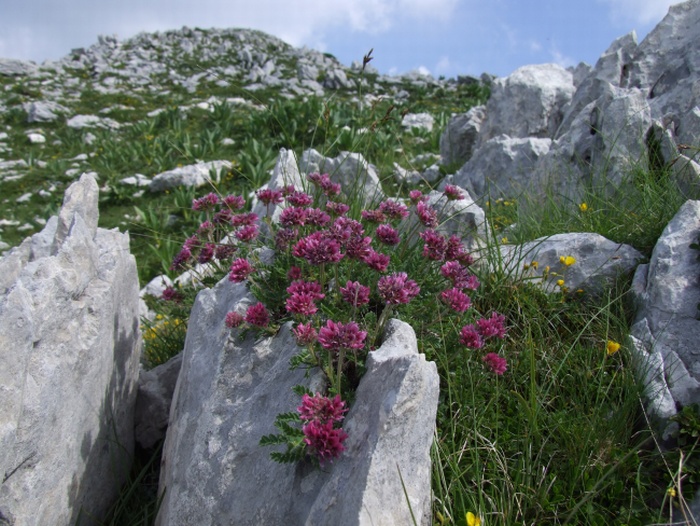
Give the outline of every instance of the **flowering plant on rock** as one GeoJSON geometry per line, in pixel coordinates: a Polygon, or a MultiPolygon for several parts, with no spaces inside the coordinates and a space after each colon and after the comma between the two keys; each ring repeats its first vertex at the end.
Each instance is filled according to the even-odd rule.
{"type": "MultiPolygon", "coordinates": [[[[280,434],[263,437],[262,445],[286,445],[288,450],[271,454],[277,461],[296,461],[307,456],[321,463],[331,462],[342,453],[347,436],[341,425],[364,371],[366,356],[380,345],[383,328],[392,315],[409,320],[426,312],[455,326],[460,340],[454,352],[481,363],[485,374],[503,375],[507,369],[506,359],[498,354],[498,341],[506,337],[506,317],[494,312],[484,318],[474,306],[480,283],[472,268],[474,261],[460,236],[441,233],[441,213],[421,191],[412,191],[408,200],[390,198],[364,209],[342,194],[341,187],[326,174],[313,173],[307,176],[307,188],[262,189],[257,192],[258,211],[264,206],[264,216],[243,210],[246,204],[241,196],[218,197],[213,193],[194,201],[193,208],[207,215],[197,233],[188,239],[172,264],[176,269],[206,263],[227,271],[230,282],[247,282],[258,301],[241,311],[235,305],[222,322],[232,330],[274,333],[279,324],[291,320],[299,351],[291,366],[322,370],[327,380],[325,391],[313,393],[300,386],[301,404],[296,411],[280,414],[275,424],[280,434]],[[263,257],[264,250],[274,250],[274,257],[263,257]],[[284,210],[273,215],[279,205],[284,210]]],[[[463,198],[459,187],[448,187],[442,197],[445,201],[463,198]]]]}

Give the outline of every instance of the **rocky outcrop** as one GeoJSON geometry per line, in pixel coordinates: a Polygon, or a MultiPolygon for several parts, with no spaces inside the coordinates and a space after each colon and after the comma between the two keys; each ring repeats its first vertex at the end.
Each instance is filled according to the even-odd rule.
{"type": "Polygon", "coordinates": [[[150,183],[149,188],[150,192],[158,192],[168,190],[180,186],[195,187],[195,188],[203,186],[211,182],[219,182],[222,171],[231,169],[232,165],[229,161],[212,161],[210,162],[202,162],[192,165],[178,167],[159,174],[155,176],[150,183]]]}
{"type": "Polygon", "coordinates": [[[141,345],[138,312],[138,282],[135,261],[129,252],[129,235],[98,228],[97,185],[92,175],[85,175],[68,189],[61,212],[38,233],[0,259],[0,454],[0,472],[4,474],[0,492],[0,523],[13,525],[47,525],[96,524],[112,503],[130,468],[133,445],[133,413],[141,345]]]}
{"type": "Polygon", "coordinates": [[[388,326],[383,345],[368,357],[367,370],[356,392],[356,400],[343,425],[350,437],[345,442],[346,451],[332,464],[319,471],[305,462],[298,465],[276,464],[269,459],[269,451],[259,446],[261,436],[274,432],[273,422],[278,412],[293,411],[300,402],[290,389],[299,383],[317,391],[323,387],[318,373],[308,377],[302,369],[289,372],[289,360],[297,351],[290,323],[283,325],[277,335],[256,340],[252,334],[244,339],[224,327],[225,313],[252,300],[243,284],[233,284],[226,278],[215,287],[199,293],[191,315],[182,368],[172,406],[161,471],[160,492],[166,491],[158,518],[157,525],[282,524],[394,525],[410,523],[410,509],[420,524],[430,524],[430,451],[437,408],[438,378],[435,365],[418,354],[414,331],[406,324],[393,320],[388,326]]]}
{"type": "Polygon", "coordinates": [[[484,105],[472,107],[467,113],[453,115],[450,119],[445,130],[441,136],[440,141],[440,152],[443,164],[450,165],[457,163],[466,163],[472,156],[474,148],[478,138],[481,127],[486,114],[484,105]]]}

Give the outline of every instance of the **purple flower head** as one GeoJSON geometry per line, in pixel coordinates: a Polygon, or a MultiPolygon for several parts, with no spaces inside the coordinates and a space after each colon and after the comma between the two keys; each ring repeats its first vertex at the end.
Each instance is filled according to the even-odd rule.
{"type": "Polygon", "coordinates": [[[258,236],[259,231],[257,225],[249,225],[243,227],[235,232],[235,237],[243,242],[248,242],[254,239],[258,236]]]}
{"type": "Polygon", "coordinates": [[[318,309],[315,303],[315,296],[310,293],[293,293],[286,301],[286,308],[288,312],[305,316],[310,316],[316,313],[318,309]]]}
{"type": "Polygon", "coordinates": [[[456,186],[448,184],[444,189],[444,196],[449,200],[460,200],[464,198],[464,196],[460,188],[456,186]]]}
{"type": "Polygon", "coordinates": [[[248,308],[245,315],[245,321],[251,325],[258,327],[265,327],[269,324],[270,318],[268,312],[263,303],[258,303],[248,308]]]}
{"type": "Polygon", "coordinates": [[[332,182],[328,174],[324,174],[312,173],[307,176],[307,179],[317,186],[320,187],[327,196],[340,194],[341,188],[340,184],[332,182]]]}
{"type": "Polygon", "coordinates": [[[465,325],[461,330],[460,335],[460,342],[466,346],[471,349],[478,349],[483,347],[484,343],[481,335],[473,324],[465,325]]]}
{"type": "Polygon", "coordinates": [[[470,308],[471,304],[470,298],[458,288],[452,288],[441,293],[441,298],[449,307],[457,312],[464,312],[470,308]]]}
{"type": "Polygon", "coordinates": [[[322,424],[312,421],[302,427],[305,438],[303,439],[312,455],[317,457],[321,465],[327,461],[331,462],[341,454],[345,449],[342,443],[347,439],[347,435],[342,428],[335,428],[332,420],[322,424]]]}
{"type": "Polygon", "coordinates": [[[342,349],[363,349],[367,332],[361,331],[356,322],[350,322],[345,324],[331,320],[327,320],[326,325],[319,330],[318,340],[323,347],[336,352],[342,349]]]}
{"type": "Polygon", "coordinates": [[[506,359],[502,357],[495,353],[487,353],[482,359],[485,364],[491,369],[491,371],[497,375],[503,375],[507,368],[507,363],[506,359]]]}
{"type": "Polygon", "coordinates": [[[490,318],[483,318],[476,321],[479,333],[481,334],[484,339],[492,337],[505,338],[506,333],[505,324],[505,316],[499,314],[495,312],[493,312],[490,318]]]}
{"type": "Polygon", "coordinates": [[[322,293],[320,284],[314,281],[312,282],[307,282],[299,279],[294,281],[288,286],[286,290],[290,295],[297,294],[311,294],[315,300],[319,300],[324,298],[325,294],[322,293]]]}
{"type": "Polygon", "coordinates": [[[214,193],[210,193],[198,199],[194,199],[192,202],[192,209],[196,211],[209,211],[214,209],[219,202],[218,196],[214,193]]]}
{"type": "Polygon", "coordinates": [[[457,235],[451,235],[447,242],[447,247],[445,255],[445,260],[454,260],[458,261],[464,265],[469,267],[473,262],[473,257],[468,253],[465,250],[461,240],[457,235]]]}
{"type": "Polygon", "coordinates": [[[282,191],[279,190],[266,188],[257,191],[256,195],[261,202],[267,206],[272,204],[273,205],[280,204],[283,200],[282,191]]]}
{"type": "Polygon", "coordinates": [[[254,269],[250,263],[246,259],[242,258],[237,258],[232,264],[230,270],[229,276],[229,280],[235,282],[240,282],[245,281],[248,276],[249,275],[254,272],[254,269]]]}
{"type": "Polygon", "coordinates": [[[307,421],[314,421],[322,423],[330,422],[339,423],[344,419],[345,414],[348,410],[344,402],[338,394],[332,399],[317,392],[313,397],[305,393],[302,398],[302,403],[297,409],[301,419],[307,421]]]}
{"type": "Polygon", "coordinates": [[[258,220],[258,216],[254,213],[250,212],[246,213],[237,214],[232,217],[230,222],[233,227],[248,226],[254,225],[258,220]]]}
{"type": "Polygon", "coordinates": [[[390,261],[390,256],[382,254],[370,249],[368,254],[361,260],[371,268],[381,273],[386,271],[389,265],[390,261]]]}
{"type": "Polygon", "coordinates": [[[183,299],[181,293],[173,287],[169,286],[164,289],[162,293],[161,298],[165,301],[172,301],[178,303],[183,299]]]}
{"type": "Polygon", "coordinates": [[[378,210],[362,210],[361,215],[362,219],[370,223],[384,223],[387,219],[385,215],[382,211],[378,210]]]}
{"type": "Polygon", "coordinates": [[[355,307],[369,303],[370,288],[361,284],[355,280],[355,282],[347,281],[346,286],[339,289],[343,300],[355,307]]]}
{"type": "Polygon", "coordinates": [[[418,217],[422,224],[429,228],[435,228],[438,226],[438,222],[437,211],[422,201],[419,201],[416,206],[416,212],[418,217]]]}
{"type": "Polygon", "coordinates": [[[301,269],[299,267],[293,266],[288,270],[287,274],[287,278],[292,281],[301,279],[302,273],[301,269]]]}
{"type": "Polygon", "coordinates": [[[328,201],[325,206],[327,212],[334,216],[343,216],[349,211],[350,207],[346,204],[332,201],[328,201]]]}
{"type": "Polygon", "coordinates": [[[318,265],[326,263],[334,263],[339,261],[344,257],[340,250],[340,243],[331,237],[325,232],[318,231],[307,236],[298,241],[294,246],[292,252],[294,256],[306,259],[307,262],[313,265],[318,265]]]}
{"type": "Polygon", "coordinates": [[[212,221],[216,224],[229,224],[233,216],[233,214],[231,210],[227,208],[223,208],[214,214],[212,221]]]}
{"type": "Polygon", "coordinates": [[[360,236],[354,236],[347,240],[345,244],[346,255],[348,258],[362,261],[373,252],[371,248],[371,244],[372,240],[371,237],[359,235],[360,236]]]}
{"type": "Polygon", "coordinates": [[[175,257],[170,267],[171,270],[180,270],[184,268],[187,262],[191,259],[192,255],[191,250],[188,248],[184,247],[175,257]]]}
{"type": "Polygon", "coordinates": [[[232,245],[224,244],[216,245],[215,256],[216,259],[222,261],[231,258],[233,254],[237,251],[237,247],[232,245]]]}
{"type": "Polygon", "coordinates": [[[307,210],[307,224],[318,226],[322,227],[326,225],[330,222],[330,216],[320,209],[311,208],[307,210]]]}
{"type": "Polygon", "coordinates": [[[212,243],[206,243],[202,248],[199,254],[197,259],[199,264],[204,264],[208,262],[213,258],[215,253],[216,245],[212,243]]]}
{"type": "Polygon", "coordinates": [[[297,240],[298,236],[298,230],[291,228],[283,228],[278,230],[275,236],[275,244],[278,249],[283,251],[287,249],[291,244],[297,240]]]}
{"type": "Polygon", "coordinates": [[[282,188],[282,192],[285,197],[287,197],[297,191],[295,187],[292,185],[287,185],[282,188]]]}
{"type": "Polygon", "coordinates": [[[245,205],[245,200],[242,196],[234,195],[227,195],[223,200],[223,204],[227,207],[232,210],[237,210],[242,209],[245,205]]]}
{"type": "Polygon", "coordinates": [[[225,325],[229,328],[235,328],[240,326],[244,322],[244,318],[241,314],[231,311],[226,314],[225,321],[225,325]]]}
{"type": "Polygon", "coordinates": [[[397,245],[400,241],[398,231],[391,226],[387,224],[382,224],[377,227],[376,232],[377,236],[381,242],[387,245],[397,245]]]}
{"type": "Polygon", "coordinates": [[[462,289],[476,290],[480,286],[478,279],[457,261],[449,261],[441,266],[441,274],[452,282],[454,287],[462,289]]]}
{"type": "Polygon", "coordinates": [[[303,192],[298,191],[294,191],[287,196],[287,203],[295,207],[305,207],[309,205],[313,202],[313,198],[309,195],[303,192]]]}
{"type": "Polygon", "coordinates": [[[210,221],[205,221],[198,226],[197,235],[199,236],[203,236],[213,231],[215,227],[215,225],[210,221]]]}
{"type": "Polygon", "coordinates": [[[183,245],[183,248],[187,248],[191,251],[199,249],[201,246],[201,241],[196,234],[187,238],[183,245]]]}
{"type": "Polygon", "coordinates": [[[382,277],[378,282],[377,286],[380,296],[385,303],[390,304],[405,304],[409,302],[419,294],[420,288],[414,280],[407,279],[407,274],[404,272],[399,272],[391,275],[382,277]]]}
{"type": "Polygon", "coordinates": [[[353,237],[364,235],[364,227],[358,221],[345,217],[339,217],[334,222],[329,229],[330,235],[342,244],[343,244],[353,237]]]}
{"type": "Polygon", "coordinates": [[[412,203],[416,204],[419,202],[426,200],[428,197],[423,194],[420,190],[413,190],[409,192],[409,197],[412,202],[412,203]]]}
{"type": "Polygon", "coordinates": [[[295,207],[288,207],[282,211],[279,221],[282,226],[287,227],[298,226],[302,226],[305,224],[307,216],[307,209],[303,208],[295,207]]]}
{"type": "Polygon", "coordinates": [[[313,327],[311,323],[304,324],[300,322],[293,331],[298,345],[303,346],[309,345],[317,341],[318,337],[318,333],[313,327]]]}
{"type": "Polygon", "coordinates": [[[401,202],[389,199],[380,203],[379,210],[385,214],[389,219],[394,220],[401,220],[405,218],[410,214],[406,206],[401,202]]]}
{"type": "Polygon", "coordinates": [[[445,259],[445,255],[448,247],[448,243],[442,235],[431,229],[430,229],[418,234],[424,241],[423,256],[429,259],[437,261],[441,261],[445,259]]]}

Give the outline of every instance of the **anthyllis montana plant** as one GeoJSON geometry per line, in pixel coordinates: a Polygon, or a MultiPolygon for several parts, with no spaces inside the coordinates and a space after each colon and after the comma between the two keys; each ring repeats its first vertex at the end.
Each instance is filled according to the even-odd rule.
{"type": "MultiPolygon", "coordinates": [[[[258,301],[244,312],[230,311],[223,322],[233,331],[253,330],[274,335],[279,324],[292,319],[295,323],[293,331],[300,349],[291,366],[321,369],[327,379],[326,393],[311,393],[300,387],[295,391],[303,397],[297,411],[279,415],[275,423],[281,433],[262,437],[261,445],[286,445],[286,452],[272,452],[272,458],[283,463],[309,458],[322,464],[338,457],[344,450],[345,433],[341,424],[365,368],[366,356],[379,345],[383,328],[390,316],[413,317],[439,311],[441,321],[449,320],[458,332],[462,348],[455,348],[454,353],[465,352],[466,360],[480,360],[487,372],[502,376],[507,370],[507,359],[499,353],[500,341],[506,336],[506,319],[498,312],[478,313],[471,299],[479,291],[479,280],[470,270],[473,260],[460,237],[438,232],[442,212],[430,205],[420,190],[411,191],[409,200],[387,199],[371,209],[360,210],[341,191],[341,187],[326,174],[308,174],[308,188],[260,189],[256,198],[266,206],[264,218],[247,211],[243,196],[220,197],[214,192],[193,201],[193,209],[206,215],[196,234],[187,239],[173,263],[173,269],[184,269],[198,263],[227,269],[229,281],[247,282],[258,301]],[[261,256],[263,248],[274,248],[275,257],[272,262],[261,256]],[[276,206],[284,206],[276,221],[271,220],[276,206]],[[355,218],[349,217],[353,208],[359,210],[355,218]]],[[[442,198],[445,202],[464,198],[459,188],[447,185],[442,198]]]]}

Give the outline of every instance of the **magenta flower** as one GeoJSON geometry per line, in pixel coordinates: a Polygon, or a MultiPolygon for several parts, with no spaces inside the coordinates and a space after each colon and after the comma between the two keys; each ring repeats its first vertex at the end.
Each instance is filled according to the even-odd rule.
{"type": "Polygon", "coordinates": [[[332,237],[341,243],[346,243],[350,238],[364,235],[364,227],[358,221],[345,217],[339,217],[334,222],[329,229],[329,232],[332,237]]]}
{"type": "Polygon", "coordinates": [[[370,249],[368,253],[362,260],[364,262],[371,268],[381,273],[386,271],[390,262],[390,258],[388,255],[382,254],[370,249]]]}
{"type": "Polygon", "coordinates": [[[227,208],[223,208],[214,214],[212,221],[216,224],[229,224],[233,216],[233,214],[231,210],[227,208]]]}
{"type": "Polygon", "coordinates": [[[294,256],[306,259],[306,261],[313,265],[320,265],[326,263],[334,263],[339,261],[344,257],[340,250],[340,243],[331,237],[325,232],[318,231],[311,234],[301,239],[294,246],[292,252],[294,256]]]}
{"type": "Polygon", "coordinates": [[[210,261],[214,256],[216,245],[212,243],[206,243],[202,248],[199,254],[197,259],[200,264],[204,264],[210,261]]]}
{"type": "Polygon", "coordinates": [[[258,220],[257,214],[251,212],[247,213],[242,213],[234,215],[231,219],[230,223],[233,227],[248,226],[255,225],[258,220]]]}
{"type": "Polygon", "coordinates": [[[192,251],[197,249],[201,247],[201,241],[196,234],[187,238],[183,245],[183,248],[186,248],[192,251]]]}
{"type": "Polygon", "coordinates": [[[297,240],[298,236],[298,230],[291,228],[282,228],[276,233],[275,238],[275,243],[277,248],[282,251],[287,249],[291,244],[297,240]]]}
{"type": "Polygon", "coordinates": [[[302,226],[306,223],[307,211],[305,208],[293,207],[288,207],[281,212],[279,221],[282,226],[287,227],[298,226],[302,226]]]}
{"type": "Polygon", "coordinates": [[[311,225],[323,227],[329,223],[331,218],[328,214],[323,211],[319,209],[309,208],[311,209],[307,209],[307,218],[306,222],[311,225]]]}
{"type": "Polygon", "coordinates": [[[453,185],[447,184],[444,189],[444,196],[449,200],[459,200],[464,198],[462,192],[459,187],[453,185]]]}
{"type": "Polygon", "coordinates": [[[215,225],[210,221],[205,221],[198,226],[197,235],[200,236],[204,236],[213,231],[215,227],[215,225]]]}
{"type": "Polygon", "coordinates": [[[297,279],[288,286],[286,290],[290,295],[297,294],[311,294],[316,301],[324,298],[325,294],[321,292],[321,287],[319,283],[314,281],[310,282],[307,282],[300,279],[297,279]]]}
{"type": "Polygon", "coordinates": [[[332,201],[328,201],[325,206],[326,210],[331,214],[335,216],[343,216],[349,211],[350,207],[346,204],[332,201]]]}
{"type": "Polygon", "coordinates": [[[394,220],[401,220],[405,218],[410,214],[406,206],[400,202],[393,200],[389,199],[380,203],[379,210],[385,214],[389,219],[394,220]]]}
{"type": "Polygon", "coordinates": [[[426,204],[422,201],[419,201],[416,206],[416,212],[420,221],[424,225],[429,228],[435,228],[438,226],[438,222],[437,211],[430,206],[426,204]]]}
{"type": "Polygon", "coordinates": [[[278,204],[284,201],[283,200],[282,191],[274,189],[265,189],[258,190],[256,194],[258,198],[261,202],[267,206],[273,204],[278,204]]]}
{"type": "Polygon", "coordinates": [[[493,312],[490,318],[483,318],[476,321],[479,333],[480,333],[484,339],[492,337],[505,338],[506,331],[505,326],[505,316],[499,314],[495,312],[493,312]]]}
{"type": "Polygon", "coordinates": [[[221,261],[231,258],[233,254],[237,251],[237,247],[232,245],[224,244],[221,245],[217,245],[215,252],[215,258],[221,261]]]}
{"type": "Polygon", "coordinates": [[[490,368],[492,372],[498,375],[503,375],[507,368],[507,363],[506,359],[502,357],[495,353],[487,353],[481,360],[490,368]]]}
{"type": "Polygon", "coordinates": [[[471,273],[457,261],[449,261],[441,266],[441,274],[452,282],[454,287],[462,289],[476,290],[480,284],[477,277],[471,273]]]}
{"type": "Polygon", "coordinates": [[[235,328],[240,326],[244,322],[244,317],[240,314],[236,312],[231,311],[226,314],[225,321],[225,325],[229,328],[235,328]]]}
{"type": "Polygon", "coordinates": [[[303,432],[305,436],[304,441],[307,445],[311,453],[316,456],[321,464],[327,461],[331,462],[341,454],[345,449],[343,442],[347,439],[347,435],[342,428],[334,428],[333,422],[329,421],[324,424],[314,421],[312,421],[302,427],[303,432]]]}
{"type": "Polygon", "coordinates": [[[377,286],[380,296],[385,303],[390,304],[405,304],[409,302],[419,294],[420,288],[414,280],[407,279],[407,274],[404,272],[399,272],[391,275],[382,277],[378,282],[377,286]]]}
{"type": "Polygon", "coordinates": [[[323,347],[336,352],[342,349],[363,349],[367,332],[361,331],[357,323],[351,322],[344,324],[340,322],[335,322],[331,320],[327,320],[326,325],[319,330],[318,340],[323,347]]]}
{"type": "Polygon", "coordinates": [[[161,297],[164,301],[172,301],[178,303],[183,299],[182,294],[172,286],[167,286],[163,291],[161,297]]]}
{"type": "Polygon", "coordinates": [[[458,288],[452,288],[441,293],[441,298],[449,307],[457,312],[464,312],[470,308],[471,304],[470,298],[458,288]]]}
{"type": "Polygon", "coordinates": [[[386,217],[382,211],[378,210],[362,210],[361,215],[362,219],[370,223],[382,223],[386,221],[386,217]]]}
{"type": "Polygon", "coordinates": [[[460,342],[469,348],[474,349],[478,349],[484,346],[484,342],[481,335],[473,324],[465,325],[461,330],[460,337],[460,342]]]}
{"type": "Polygon", "coordinates": [[[431,229],[419,233],[420,238],[425,241],[423,249],[423,256],[431,260],[440,261],[444,260],[448,245],[446,240],[442,235],[431,229]]]}
{"type": "Polygon", "coordinates": [[[248,308],[245,315],[245,321],[251,325],[262,328],[267,326],[270,320],[269,314],[263,303],[258,303],[248,308]]]}
{"type": "Polygon", "coordinates": [[[286,301],[286,307],[287,311],[304,316],[310,316],[316,313],[318,309],[315,303],[315,295],[308,293],[293,293],[286,301]]]}
{"type": "Polygon", "coordinates": [[[397,245],[400,241],[398,231],[391,226],[387,224],[382,224],[377,227],[376,232],[377,236],[381,242],[387,245],[397,245]]]}
{"type": "Polygon", "coordinates": [[[411,201],[415,204],[428,198],[426,197],[428,196],[424,196],[422,192],[419,190],[413,190],[409,192],[409,197],[411,201]]]}
{"type": "Polygon", "coordinates": [[[474,261],[472,256],[468,253],[465,250],[461,240],[457,235],[451,235],[447,242],[447,247],[445,255],[445,260],[454,260],[458,261],[464,265],[467,266],[471,265],[474,261]]]}
{"type": "Polygon", "coordinates": [[[313,202],[313,198],[309,195],[303,192],[297,191],[295,190],[287,196],[287,203],[295,207],[305,207],[309,205],[313,202]]]}
{"type": "Polygon", "coordinates": [[[302,273],[302,272],[300,268],[295,266],[291,266],[287,273],[287,278],[292,281],[301,279],[302,273]]]}
{"type": "Polygon", "coordinates": [[[223,204],[232,210],[237,210],[242,209],[245,205],[245,200],[242,196],[232,195],[227,195],[223,200],[223,204]]]}
{"type": "Polygon", "coordinates": [[[184,247],[174,258],[172,263],[170,267],[171,270],[179,270],[183,269],[192,256],[191,249],[184,247]]]}
{"type": "Polygon", "coordinates": [[[313,397],[305,393],[302,398],[302,403],[297,409],[301,419],[307,421],[316,421],[321,423],[332,422],[342,422],[345,414],[348,410],[345,403],[338,394],[332,399],[317,392],[313,397]]]}
{"type": "Polygon", "coordinates": [[[332,182],[328,174],[323,174],[313,173],[307,175],[307,179],[317,186],[319,186],[323,191],[325,195],[336,195],[340,194],[341,190],[340,184],[332,182]]]}
{"type": "Polygon", "coordinates": [[[240,282],[245,281],[248,276],[249,275],[254,272],[254,269],[247,260],[242,258],[237,258],[232,264],[230,270],[229,276],[229,280],[235,282],[240,282]]]}
{"type": "Polygon", "coordinates": [[[298,346],[304,346],[309,345],[317,341],[318,337],[318,333],[313,327],[311,323],[306,324],[300,323],[293,330],[298,346]]]}
{"type": "Polygon", "coordinates": [[[354,235],[345,242],[346,256],[351,259],[362,260],[371,254],[372,251],[371,246],[372,239],[367,236],[358,235],[354,235]]]}
{"type": "Polygon", "coordinates": [[[194,199],[192,203],[192,209],[196,211],[206,211],[213,210],[219,202],[218,196],[214,193],[210,193],[198,199],[194,199]]]}
{"type": "Polygon", "coordinates": [[[347,281],[346,286],[339,289],[343,300],[355,307],[369,303],[370,288],[361,284],[355,280],[355,282],[347,281]]]}
{"type": "Polygon", "coordinates": [[[477,290],[481,284],[478,279],[474,274],[469,274],[464,282],[455,285],[466,289],[473,290],[477,290]]]}
{"type": "Polygon", "coordinates": [[[235,232],[235,237],[243,242],[248,242],[254,239],[258,236],[259,231],[257,225],[249,225],[243,227],[235,232]]]}

